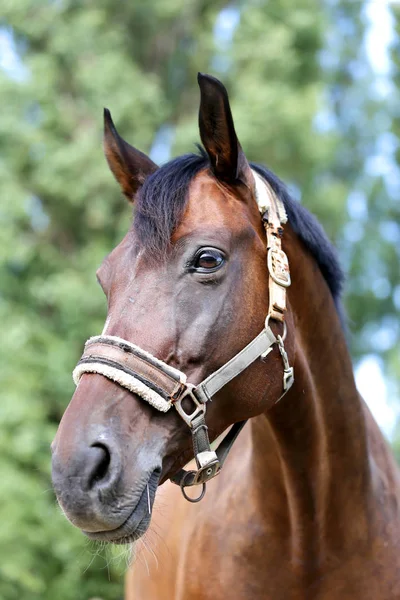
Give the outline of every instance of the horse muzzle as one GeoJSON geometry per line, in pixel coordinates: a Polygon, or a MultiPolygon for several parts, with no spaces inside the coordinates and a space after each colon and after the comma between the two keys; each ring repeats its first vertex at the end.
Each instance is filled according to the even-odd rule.
{"type": "Polygon", "coordinates": [[[139,427],[145,433],[145,427],[141,425],[141,414],[143,403],[99,376],[85,375],[71,402],[72,410],[67,409],[53,444],[52,453],[52,474],[53,486],[60,506],[68,519],[91,539],[119,543],[126,543],[132,541],[144,533],[149,524],[153,502],[160,477],[164,449],[163,442],[150,444],[146,437],[131,436],[129,425],[121,415],[128,400],[133,412],[139,404],[135,415],[139,427]],[[103,395],[114,404],[114,410],[110,411],[93,395],[89,398],[89,392],[101,387],[103,395]],[[77,424],[73,417],[77,411],[83,420],[77,424]]]}
{"type": "Polygon", "coordinates": [[[75,461],[69,465],[69,474],[61,463],[57,453],[53,454],[52,469],[53,484],[59,504],[67,518],[86,535],[93,540],[120,543],[128,543],[141,536],[147,529],[150,522],[152,508],[162,468],[158,467],[141,474],[140,479],[133,488],[128,490],[123,477],[120,462],[114,453],[105,446],[96,446],[82,449],[80,457],[75,457],[75,461]]]}

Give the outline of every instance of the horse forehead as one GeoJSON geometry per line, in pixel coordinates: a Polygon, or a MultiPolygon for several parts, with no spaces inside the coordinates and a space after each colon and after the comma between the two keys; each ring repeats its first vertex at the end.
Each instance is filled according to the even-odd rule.
{"type": "Polygon", "coordinates": [[[244,205],[211,176],[203,172],[194,178],[189,187],[187,205],[185,210],[184,217],[178,226],[173,238],[178,238],[199,226],[221,227],[228,227],[232,229],[240,223],[239,214],[243,211],[244,205]],[[235,219],[231,218],[235,215],[235,219]]]}

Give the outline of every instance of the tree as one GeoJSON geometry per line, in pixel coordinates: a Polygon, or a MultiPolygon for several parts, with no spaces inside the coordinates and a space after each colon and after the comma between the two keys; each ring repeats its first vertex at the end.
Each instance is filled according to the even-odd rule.
{"type": "MultiPolygon", "coordinates": [[[[51,490],[49,445],[74,388],[70,375],[87,337],[101,331],[106,305],[93,276],[102,259],[122,237],[131,219],[130,209],[122,199],[101,154],[102,106],[109,107],[121,133],[136,146],[156,157],[159,147],[167,157],[171,144],[176,152],[189,152],[197,138],[198,91],[195,78],[198,70],[219,75],[229,87],[239,138],[250,159],[269,164],[322,220],[332,238],[340,241],[348,197],[369,154],[376,129],[370,123],[381,108],[372,100],[357,106],[369,128],[366,145],[363,126],[352,128],[345,121],[347,95],[355,84],[354,74],[344,68],[362,39],[365,26],[347,2],[316,4],[313,0],[262,2],[251,1],[236,5],[205,0],[116,3],[106,0],[92,3],[21,0],[3,6],[3,34],[14,41],[21,67],[17,77],[0,72],[0,99],[6,110],[0,113],[0,167],[3,190],[0,241],[0,315],[6,327],[6,343],[0,347],[0,378],[3,392],[0,413],[4,433],[0,439],[0,514],[3,525],[0,530],[0,597],[9,600],[86,600],[92,596],[114,599],[122,596],[122,577],[112,560],[108,573],[103,559],[95,558],[82,535],[68,524],[56,507],[51,490]],[[344,13],[357,34],[341,40],[336,10],[344,13]],[[335,115],[335,127],[330,129],[318,125],[325,111],[335,115]],[[328,71],[321,60],[321,51],[326,58],[338,53],[341,59],[328,71]]],[[[363,191],[371,205],[372,224],[364,227],[360,253],[349,246],[351,280],[357,281],[365,253],[380,253],[379,270],[387,259],[390,285],[395,281],[395,248],[382,230],[377,238],[376,214],[381,214],[382,181],[369,179],[363,191]]],[[[382,304],[362,294],[360,285],[350,288],[349,309],[356,326],[354,350],[362,353],[362,321],[376,322],[395,313],[388,297],[382,304]]],[[[395,205],[385,214],[394,219],[395,205]]],[[[374,276],[374,262],[367,263],[374,276]]],[[[361,84],[356,96],[366,91],[361,84]]]]}
{"type": "Polygon", "coordinates": [[[23,76],[17,79],[1,74],[1,99],[9,110],[0,117],[0,144],[3,191],[2,225],[0,242],[2,250],[0,314],[7,325],[6,344],[2,345],[0,367],[3,395],[0,411],[5,434],[0,440],[0,469],[5,485],[1,491],[2,528],[0,534],[0,597],[10,600],[63,598],[77,600],[100,595],[106,599],[122,596],[122,579],[111,563],[108,575],[104,560],[94,559],[91,569],[92,552],[82,535],[67,523],[55,505],[49,478],[50,462],[49,446],[59,421],[73,391],[70,374],[86,337],[102,328],[106,302],[95,282],[95,269],[128,228],[130,209],[122,200],[101,153],[102,106],[110,106],[122,132],[147,152],[158,129],[185,110],[186,73],[194,67],[190,49],[195,39],[206,68],[212,48],[212,24],[219,7],[218,3],[159,2],[150,9],[147,2],[119,3],[108,1],[83,5],[78,2],[47,3],[27,0],[2,7],[7,36],[12,36],[23,65],[23,76]],[[198,37],[198,30],[207,32],[198,37]]]}

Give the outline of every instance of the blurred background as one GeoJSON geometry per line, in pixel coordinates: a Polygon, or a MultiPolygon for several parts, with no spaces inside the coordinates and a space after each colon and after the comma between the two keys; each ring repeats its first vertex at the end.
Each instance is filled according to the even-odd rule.
{"type": "Polygon", "coordinates": [[[400,460],[400,364],[399,345],[400,275],[400,173],[398,165],[400,125],[400,5],[382,0],[250,0],[230,3],[219,0],[86,0],[2,0],[0,16],[0,164],[1,190],[0,219],[0,316],[3,331],[0,349],[0,599],[5,600],[115,600],[122,598],[124,560],[87,542],[62,516],[51,491],[49,445],[74,388],[70,375],[86,338],[101,331],[107,309],[94,273],[105,255],[120,241],[129,225],[131,211],[110,174],[102,154],[102,109],[110,108],[121,135],[161,164],[177,153],[192,151],[198,139],[197,116],[199,97],[196,76],[198,70],[219,76],[229,89],[238,135],[249,159],[265,163],[287,182],[294,196],[319,217],[338,249],[348,278],[345,299],[351,333],[350,342],[358,385],[400,460]]]}

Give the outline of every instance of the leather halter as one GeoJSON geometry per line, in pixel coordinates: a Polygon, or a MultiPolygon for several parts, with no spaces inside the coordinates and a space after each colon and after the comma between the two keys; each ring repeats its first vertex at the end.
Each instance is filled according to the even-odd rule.
{"type": "Polygon", "coordinates": [[[290,367],[284,344],[286,333],[284,314],[286,310],[286,288],[291,284],[287,256],[281,249],[282,226],[287,220],[284,207],[267,183],[253,170],[256,197],[266,231],[267,237],[269,280],[269,307],[264,329],[242,350],[221,367],[196,386],[188,383],[186,375],[128,341],[118,337],[106,335],[92,337],[86,342],[84,352],[73,373],[74,383],[78,384],[83,373],[98,373],[110,379],[141,397],[158,410],[166,412],[173,406],[191,430],[194,453],[198,471],[186,471],[182,469],[171,478],[172,482],[180,486],[184,497],[191,502],[197,502],[204,496],[206,482],[218,474],[234,442],[246,421],[235,423],[215,451],[211,449],[205,417],[207,404],[217,392],[259,358],[264,359],[272,351],[274,344],[278,345],[283,364],[283,392],[276,402],[280,400],[291,387],[294,380],[293,367],[290,367]],[[202,492],[198,498],[192,500],[185,492],[185,487],[202,484],[202,492]],[[275,336],[269,324],[270,318],[284,324],[283,336],[275,336]]]}

